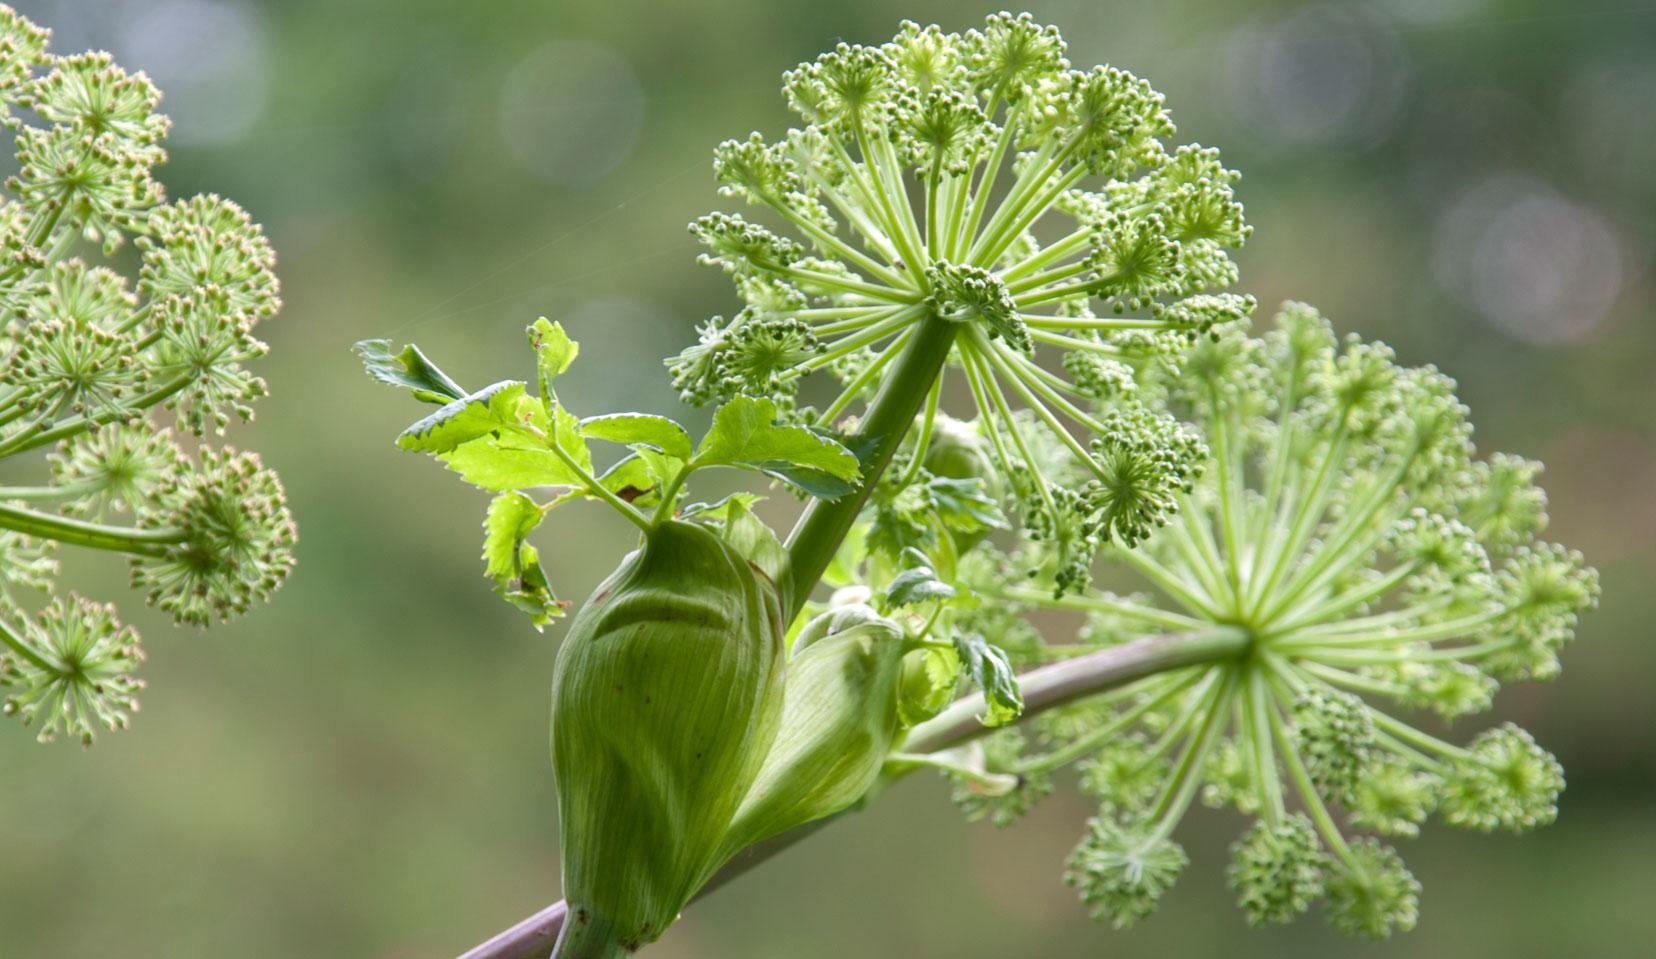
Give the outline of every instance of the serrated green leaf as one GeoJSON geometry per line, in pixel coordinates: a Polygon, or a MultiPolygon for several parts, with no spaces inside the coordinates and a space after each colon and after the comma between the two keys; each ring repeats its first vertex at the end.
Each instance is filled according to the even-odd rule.
{"type": "Polygon", "coordinates": [[[538,552],[524,540],[541,522],[545,511],[531,499],[521,493],[507,492],[495,497],[486,513],[483,555],[486,574],[495,580],[496,590],[502,597],[529,615],[538,631],[554,618],[563,615],[565,605],[552,594],[538,559],[538,552]]]}
{"type": "Polygon", "coordinates": [[[543,399],[549,400],[554,396],[551,386],[554,379],[569,368],[578,355],[578,344],[570,339],[559,323],[550,322],[545,317],[541,317],[526,330],[530,345],[536,354],[540,390],[543,399]]]}
{"type": "Polygon", "coordinates": [[[496,492],[547,486],[583,486],[581,471],[592,472],[592,461],[575,417],[556,405],[549,411],[538,401],[524,394],[523,383],[511,383],[514,389],[503,391],[483,404],[474,404],[409,448],[431,448],[438,458],[472,484],[496,492]],[[546,435],[553,434],[577,471],[551,448],[546,435]],[[474,433],[479,434],[460,442],[453,442],[474,433]]]}
{"type": "Polygon", "coordinates": [[[887,609],[896,609],[925,602],[950,600],[958,595],[957,590],[939,577],[928,558],[917,550],[905,548],[902,558],[910,565],[893,578],[885,591],[884,600],[887,609]]]}
{"type": "Polygon", "coordinates": [[[982,479],[978,477],[960,478],[934,477],[927,483],[927,490],[937,516],[949,530],[959,533],[972,533],[987,529],[1005,528],[1008,522],[994,499],[985,491],[982,479]]]}
{"type": "Polygon", "coordinates": [[[580,423],[580,431],[585,437],[625,444],[645,444],[682,460],[689,460],[693,453],[691,439],[682,426],[667,417],[638,413],[619,413],[584,418],[580,423]]]}
{"type": "Polygon", "coordinates": [[[905,655],[899,689],[899,717],[904,726],[911,726],[935,716],[953,700],[961,668],[961,661],[954,650],[925,647],[910,652],[905,655]]]}
{"type": "Polygon", "coordinates": [[[854,488],[860,469],[856,456],[835,440],[801,426],[777,425],[775,404],[769,399],[739,396],[722,405],[715,414],[713,424],[691,463],[695,467],[726,465],[758,469],[799,485],[809,491],[812,486],[828,489],[818,478],[824,477],[843,483],[843,489],[833,495],[842,495],[854,488]]]}
{"type": "Polygon", "coordinates": [[[578,486],[582,479],[550,450],[521,448],[504,444],[496,437],[481,437],[440,455],[439,459],[469,483],[490,491],[501,492],[547,486],[578,486]]]}
{"type": "Polygon", "coordinates": [[[1014,721],[1023,713],[1024,704],[1016,674],[1005,652],[976,633],[967,633],[954,637],[955,649],[969,677],[984,693],[987,711],[978,718],[986,726],[1000,726],[1014,721]]]}
{"type": "Polygon", "coordinates": [[[517,492],[507,492],[497,496],[490,503],[484,523],[485,535],[483,554],[486,574],[496,579],[517,574],[519,561],[518,548],[530,532],[538,526],[543,516],[541,509],[530,497],[517,492]]]}
{"type": "Polygon", "coordinates": [[[463,444],[497,431],[518,426],[517,401],[525,397],[525,384],[520,381],[501,381],[446,404],[438,410],[409,427],[396,439],[396,445],[404,449],[432,453],[445,453],[463,444]]]}
{"type": "Polygon", "coordinates": [[[368,376],[382,383],[396,387],[408,389],[417,400],[441,405],[466,396],[466,391],[426,358],[416,345],[409,344],[398,354],[391,354],[391,341],[386,339],[371,339],[357,342],[352,349],[361,357],[368,376]]]}

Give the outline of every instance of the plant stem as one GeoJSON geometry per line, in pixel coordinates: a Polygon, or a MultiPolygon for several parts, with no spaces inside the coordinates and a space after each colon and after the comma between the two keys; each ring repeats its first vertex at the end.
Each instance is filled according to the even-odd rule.
{"type": "MultiPolygon", "coordinates": [[[[654,530],[654,523],[638,509],[608,489],[558,443],[555,429],[551,434],[541,437],[546,443],[548,449],[572,472],[577,476],[590,492],[608,504],[636,526],[647,536],[654,530]]],[[[670,497],[675,492],[669,489],[665,494],[670,497]]]]}
{"type": "Polygon", "coordinates": [[[812,499],[787,541],[793,588],[784,617],[789,621],[799,612],[840,546],[918,414],[953,345],[958,325],[930,315],[921,321],[863,418],[861,428],[850,444],[863,460],[863,481],[855,491],[836,500],[812,499]]]}
{"type": "Polygon", "coordinates": [[[180,531],[169,529],[148,530],[100,524],[8,505],[0,504],[0,528],[9,529],[33,537],[93,548],[152,556],[161,556],[168,544],[179,542],[184,537],[180,531]]]}
{"type": "Polygon", "coordinates": [[[195,374],[186,373],[164,383],[133,399],[123,408],[106,410],[90,415],[82,414],[64,420],[41,432],[30,434],[18,433],[10,440],[0,445],[0,456],[8,456],[33,449],[83,433],[92,428],[110,423],[132,415],[133,411],[147,409],[169,398],[194,382],[196,378],[195,374]]]}
{"type": "MultiPolygon", "coordinates": [[[[1028,717],[1149,676],[1192,665],[1225,661],[1241,655],[1251,642],[1246,631],[1235,627],[1216,628],[1150,637],[1032,670],[1019,677],[1028,717]]],[[[568,910],[560,900],[461,955],[458,959],[542,959],[559,934],[568,910]]],[[[899,748],[906,752],[932,752],[959,744],[991,731],[976,718],[988,708],[981,691],[960,699],[931,720],[914,727],[899,748]]],[[[732,858],[697,894],[698,899],[836,820],[842,813],[801,826],[753,846],[732,858]]],[[[901,776],[887,776],[870,791],[874,794],[901,776]]]]}
{"type": "MultiPolygon", "coordinates": [[[[1179,668],[1233,658],[1243,653],[1251,642],[1247,631],[1239,627],[1220,626],[1209,629],[1153,636],[1038,668],[1018,677],[1025,704],[1025,716],[1032,716],[1132,681],[1179,668]]],[[[928,752],[948,747],[988,731],[976,718],[987,708],[981,692],[956,701],[936,717],[911,729],[901,748],[909,752],[928,752]]]]}
{"type": "Polygon", "coordinates": [[[54,666],[43,657],[20,635],[5,622],[4,618],[0,618],[0,647],[10,648],[12,652],[37,668],[50,672],[55,671],[54,666]]]}
{"type": "Polygon", "coordinates": [[[606,919],[583,908],[576,907],[576,922],[562,924],[555,951],[563,959],[622,959],[632,953],[620,945],[616,929],[606,919]]]}

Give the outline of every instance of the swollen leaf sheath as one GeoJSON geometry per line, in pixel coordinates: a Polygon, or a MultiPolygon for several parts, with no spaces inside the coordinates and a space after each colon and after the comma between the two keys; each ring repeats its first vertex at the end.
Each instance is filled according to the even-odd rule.
{"type": "Polygon", "coordinates": [[[725,844],[725,856],[733,855],[748,845],[847,808],[865,795],[880,771],[899,729],[898,692],[903,656],[909,647],[901,628],[863,605],[826,612],[804,629],[788,664],[781,727],[753,787],[737,812],[725,844]]]}
{"type": "Polygon", "coordinates": [[[777,592],[770,580],[706,528],[673,520],[654,528],[576,615],[558,657],[553,684],[552,753],[558,787],[565,895],[571,905],[571,929],[591,930],[630,949],[658,938],[711,872],[731,818],[758,773],[782,715],[783,626],[777,592]]]}

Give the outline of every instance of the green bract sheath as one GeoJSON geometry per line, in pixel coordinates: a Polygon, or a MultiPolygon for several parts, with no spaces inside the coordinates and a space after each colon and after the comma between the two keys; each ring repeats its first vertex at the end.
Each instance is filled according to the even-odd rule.
{"type": "Polygon", "coordinates": [[[712,870],[733,815],[755,778],[776,733],[783,703],[783,626],[778,596],[771,581],[709,530],[688,523],[669,521],[653,529],[576,615],[559,653],[553,680],[552,753],[558,788],[564,893],[570,908],[560,955],[569,958],[618,955],[659,938],[712,870]]]}
{"type": "Polygon", "coordinates": [[[737,812],[726,840],[723,859],[760,840],[848,808],[865,794],[877,778],[898,729],[897,690],[906,643],[902,628],[865,606],[850,606],[826,612],[804,627],[788,665],[781,728],[750,791],[737,812]]]}

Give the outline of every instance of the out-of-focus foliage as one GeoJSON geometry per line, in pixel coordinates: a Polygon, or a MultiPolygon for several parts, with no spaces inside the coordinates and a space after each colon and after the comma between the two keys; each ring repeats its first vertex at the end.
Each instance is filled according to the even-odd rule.
{"type": "Polygon", "coordinates": [[[0,504],[0,712],[36,728],[42,743],[64,734],[90,747],[98,731],[127,728],[145,682],[134,674],[144,658],[135,629],[120,624],[114,608],[65,595],[54,547],[126,553],[134,586],[179,622],[202,626],[237,615],[268,599],[292,569],[295,527],[279,480],[255,454],[204,445],[186,454],[172,434],[222,435],[232,419],[249,420],[266,384],[243,366],[268,350],[252,330],[279,309],[273,251],[261,228],[235,203],[210,193],[168,202],[153,169],[165,160],[166,116],[157,111],[161,93],[144,73],[124,71],[107,52],[59,53],[49,48],[49,31],[0,3],[0,117],[15,143],[16,169],[0,202],[0,504]]]}
{"type": "MultiPolygon", "coordinates": [[[[151,72],[175,123],[166,180],[177,195],[219,189],[251,210],[282,252],[285,307],[261,371],[274,390],[242,438],[280,464],[306,533],[297,574],[264,614],[187,645],[137,605],[122,612],[150,637],[145,675],[168,694],[146,702],[141,724],[87,756],[0,737],[0,832],[11,868],[0,882],[0,930],[8,958],[87,954],[401,957],[452,954],[557,896],[542,722],[553,649],[492,594],[466,550],[487,497],[365,440],[407,425],[343,347],[360,338],[419,339],[463,383],[483,382],[537,314],[560,320],[592,358],[559,386],[592,407],[672,413],[698,434],[707,423],[679,407],[658,358],[693,341],[697,322],[728,308],[728,283],[703,266],[682,224],[705,212],[711,180],[706,147],[734,128],[786,126],[774,77],[835,39],[879,41],[904,17],[962,30],[986,11],[929,0],[896,10],[887,3],[501,4],[197,0],[39,0],[18,8],[55,28],[57,49],[109,46],[123,65],[151,72]],[[474,594],[424,587],[473,581],[474,594]]],[[[1108,62],[1154,78],[1188,141],[1223,144],[1257,233],[1240,257],[1249,294],[1314,301],[1346,329],[1393,344],[1403,365],[1438,364],[1478,415],[1478,445],[1548,462],[1549,536],[1583,550],[1600,570],[1606,600],[1563,655],[1568,683],[1513,687],[1501,705],[1570,768],[1558,823],[1513,843],[1426,824],[1408,867],[1429,891],[1414,933],[1382,947],[1355,946],[1316,923],[1246,932],[1225,874],[1237,820],[1198,808],[1183,827],[1192,863],[1157,915],[1107,939],[1113,956],[1339,954],[1436,956],[1639,955],[1652,930],[1645,899],[1656,850],[1648,809],[1656,780],[1656,653],[1643,635],[1656,603],[1642,584],[1656,573],[1656,416],[1647,376],[1656,341],[1648,263],[1656,241],[1650,16],[1520,1],[1107,5],[1057,0],[1027,5],[1040,21],[1062,24],[1076,62],[1108,62]],[[1469,928],[1466,911],[1502,920],[1469,928]]],[[[654,948],[659,956],[1019,955],[1037,938],[1050,956],[1096,956],[1101,937],[1055,874],[1089,808],[1063,789],[1010,833],[963,823],[940,803],[945,787],[920,780],[699,905],[654,948]],[[934,862],[916,901],[913,861],[934,862]]],[[[565,556],[541,556],[564,595],[584,595],[633,532],[593,510],[568,515],[565,556]]],[[[83,560],[87,594],[115,595],[126,570],[83,560]]]]}

